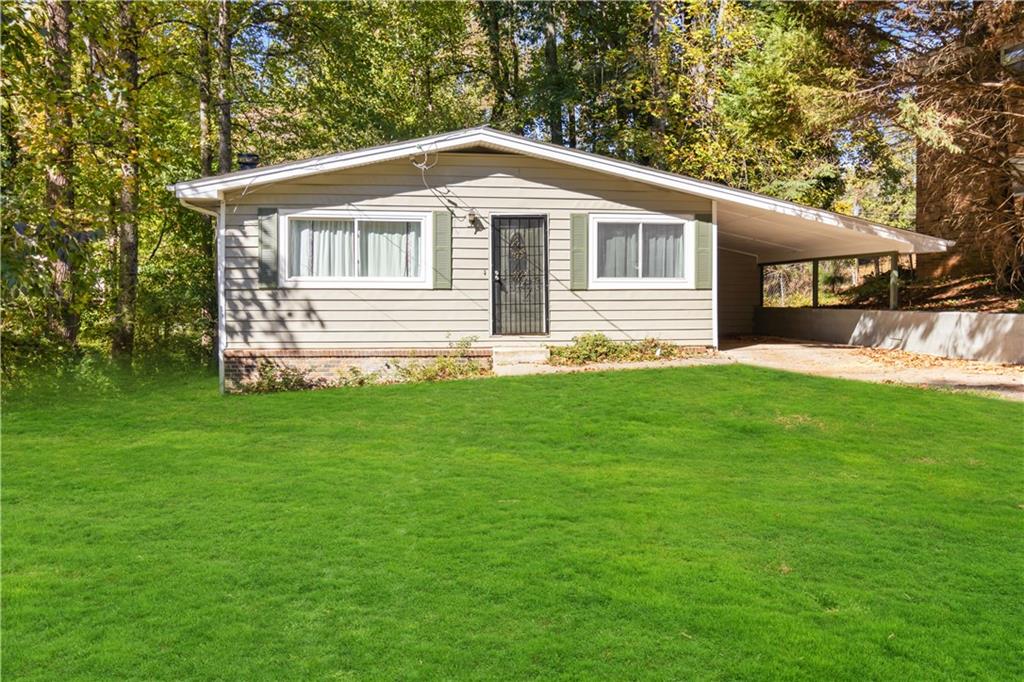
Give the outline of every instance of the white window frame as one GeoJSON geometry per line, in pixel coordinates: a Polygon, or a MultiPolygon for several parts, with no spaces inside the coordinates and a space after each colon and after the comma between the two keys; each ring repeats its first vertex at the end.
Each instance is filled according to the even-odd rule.
{"type": "Polygon", "coordinates": [[[693,214],[618,213],[604,213],[589,215],[588,250],[588,289],[695,289],[694,275],[696,263],[695,244],[696,222],[693,214]],[[609,222],[640,222],[638,250],[640,276],[635,278],[611,278],[598,276],[598,224],[609,222]],[[684,227],[684,276],[680,278],[663,278],[643,277],[643,225],[645,223],[682,223],[684,227]]]}
{"type": "MultiPolygon", "coordinates": [[[[278,250],[279,285],[284,288],[402,289],[430,289],[433,285],[433,227],[432,214],[427,212],[387,211],[358,210],[334,208],[312,209],[279,209],[278,250]],[[289,252],[291,223],[293,219],[351,220],[356,221],[384,221],[419,222],[421,231],[420,276],[416,277],[383,278],[377,277],[332,277],[290,276],[290,263],[289,252]]],[[[358,258],[359,248],[356,244],[356,270],[358,273],[358,258]]]]}

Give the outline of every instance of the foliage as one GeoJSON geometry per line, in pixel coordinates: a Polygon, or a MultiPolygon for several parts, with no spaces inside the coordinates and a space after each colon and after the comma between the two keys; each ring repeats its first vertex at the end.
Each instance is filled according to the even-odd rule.
{"type": "Polygon", "coordinates": [[[648,338],[638,341],[615,341],[600,332],[575,336],[571,344],[562,346],[550,346],[550,363],[557,365],[579,365],[606,362],[629,362],[663,360],[707,355],[706,349],[675,345],[658,339],[648,338]]]}
{"type": "MultiPolygon", "coordinates": [[[[869,275],[858,285],[849,287],[842,291],[837,302],[854,307],[884,309],[888,306],[890,286],[890,272],[883,272],[877,276],[869,275]]],[[[906,287],[913,282],[913,273],[907,269],[901,269],[899,274],[902,303],[902,307],[907,307],[911,304],[906,299],[906,287]]]]}
{"type": "Polygon", "coordinates": [[[461,338],[450,346],[450,353],[437,356],[427,362],[411,362],[407,364],[395,363],[395,371],[400,382],[431,382],[452,380],[476,377],[488,374],[487,369],[469,355],[468,351],[477,340],[475,336],[461,338]]]}
{"type": "Polygon", "coordinates": [[[383,374],[377,371],[371,372],[366,372],[356,367],[350,367],[346,370],[340,371],[338,377],[338,386],[357,387],[386,383],[383,379],[383,374]]]}
{"type": "Polygon", "coordinates": [[[827,62],[849,71],[852,85],[840,94],[848,106],[851,127],[886,125],[894,136],[916,143],[922,173],[935,174],[934,185],[923,199],[936,215],[926,225],[929,230],[957,240],[959,250],[989,265],[998,285],[1024,289],[1024,201],[1013,196],[1012,186],[1024,183],[1024,170],[1012,160],[1020,154],[1019,142],[1024,136],[1020,118],[1024,99],[1024,80],[1001,64],[1001,50],[1019,44],[1024,37],[1024,4],[1007,0],[976,3],[903,2],[793,3],[789,9],[822,40],[827,62]]]}
{"type": "Polygon", "coordinates": [[[825,379],[734,365],[387,386],[221,398],[214,377],[162,381],[125,394],[24,404],[4,414],[4,675],[19,680],[428,678],[763,679],[942,679],[955,670],[982,678],[1020,679],[1021,579],[1020,492],[1024,487],[1019,428],[1024,412],[1018,403],[935,391],[825,379]]]}
{"type": "Polygon", "coordinates": [[[313,377],[309,371],[303,368],[277,364],[267,359],[261,359],[258,365],[255,377],[239,386],[239,393],[267,393],[313,389],[327,387],[327,382],[320,378],[313,377]]]}
{"type": "Polygon", "coordinates": [[[834,294],[849,280],[843,270],[844,262],[837,260],[831,260],[826,262],[824,270],[820,275],[821,284],[822,283],[829,287],[830,291],[834,294]]]}
{"type": "MultiPolygon", "coordinates": [[[[71,3],[23,1],[0,7],[4,69],[0,77],[0,247],[2,267],[4,378],[95,352],[127,354],[127,365],[213,361],[217,340],[213,221],[180,206],[165,188],[168,183],[231,169],[231,152],[256,152],[266,164],[481,124],[906,227],[913,226],[916,150],[962,150],[953,160],[972,183],[1007,188],[1014,168],[1004,160],[1016,132],[1005,110],[1021,93],[988,57],[1019,19],[1020,7],[1006,2],[971,4],[935,12],[905,3],[753,3],[736,0],[653,0],[649,2],[398,2],[390,0],[326,3],[271,0],[71,3]],[[67,57],[57,54],[49,23],[62,7],[70,11],[67,57]],[[953,60],[924,73],[914,67],[922,54],[953,60]],[[226,152],[227,166],[212,158],[226,152]]],[[[956,234],[975,232],[990,248],[998,282],[1013,278],[1024,235],[1002,199],[951,211],[945,219],[956,234]]]]}
{"type": "Polygon", "coordinates": [[[454,380],[475,377],[487,374],[486,369],[477,361],[469,358],[447,355],[440,355],[427,362],[411,362],[407,364],[396,363],[396,368],[399,379],[404,382],[430,382],[454,380]]]}

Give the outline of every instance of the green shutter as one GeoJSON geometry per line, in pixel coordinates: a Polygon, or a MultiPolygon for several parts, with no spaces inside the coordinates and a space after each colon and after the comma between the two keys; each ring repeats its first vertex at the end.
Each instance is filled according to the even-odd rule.
{"type": "Polygon", "coordinates": [[[259,235],[259,258],[258,279],[261,288],[278,288],[278,208],[257,208],[259,235]]]}
{"type": "Polygon", "coordinates": [[[438,211],[433,213],[433,289],[452,289],[452,217],[450,211],[438,211]]]}
{"type": "Polygon", "coordinates": [[[713,273],[713,227],[711,215],[705,214],[696,215],[696,240],[695,253],[696,257],[695,284],[695,289],[711,289],[713,273]]]}
{"type": "Polygon", "coordinates": [[[589,227],[587,214],[573,213],[570,217],[570,246],[571,250],[570,257],[570,290],[586,290],[588,286],[588,237],[589,227]]]}

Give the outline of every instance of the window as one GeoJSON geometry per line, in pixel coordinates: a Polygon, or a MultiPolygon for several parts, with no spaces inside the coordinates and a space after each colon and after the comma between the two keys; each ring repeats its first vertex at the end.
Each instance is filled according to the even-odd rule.
{"type": "Polygon", "coordinates": [[[692,286],[693,225],[691,220],[666,216],[607,215],[591,217],[591,247],[590,280],[593,288],[621,288],[646,287],[683,288],[692,286]]]}
{"type": "Polygon", "coordinates": [[[350,286],[412,286],[425,285],[427,271],[426,216],[401,214],[359,215],[338,211],[326,211],[318,215],[294,214],[283,216],[285,233],[282,238],[284,249],[282,264],[286,266],[286,285],[317,285],[340,283],[350,286]]]}

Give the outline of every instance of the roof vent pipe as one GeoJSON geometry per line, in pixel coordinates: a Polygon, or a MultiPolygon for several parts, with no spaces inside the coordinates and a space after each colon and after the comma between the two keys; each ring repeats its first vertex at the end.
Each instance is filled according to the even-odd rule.
{"type": "Polygon", "coordinates": [[[238,166],[240,170],[250,170],[256,168],[259,163],[259,155],[254,153],[238,153],[237,158],[238,166]]]}

